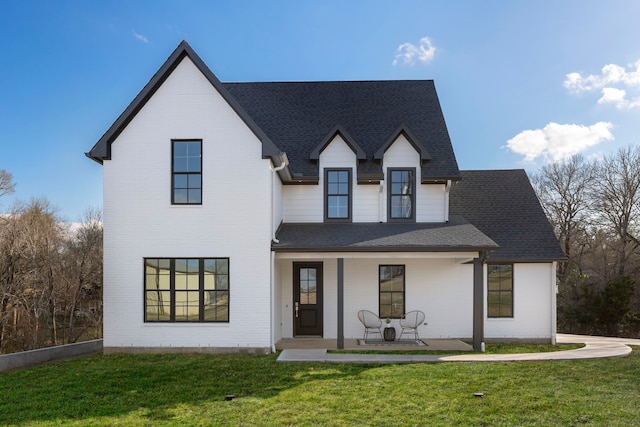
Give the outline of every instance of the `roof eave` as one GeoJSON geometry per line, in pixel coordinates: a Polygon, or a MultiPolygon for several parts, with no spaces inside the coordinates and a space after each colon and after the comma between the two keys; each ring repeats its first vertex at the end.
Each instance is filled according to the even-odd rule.
{"type": "Polygon", "coordinates": [[[499,249],[499,246],[447,246],[388,246],[364,247],[342,246],[310,247],[302,247],[280,246],[277,244],[272,244],[272,251],[277,252],[296,252],[300,253],[317,252],[439,252],[467,252],[490,251],[499,249]]]}

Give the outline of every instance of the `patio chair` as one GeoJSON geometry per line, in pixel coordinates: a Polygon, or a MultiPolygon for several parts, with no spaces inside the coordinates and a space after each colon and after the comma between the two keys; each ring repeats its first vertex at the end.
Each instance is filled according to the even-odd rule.
{"type": "Polygon", "coordinates": [[[381,329],[382,325],[382,320],[374,313],[370,311],[366,310],[360,310],[358,313],[358,318],[365,327],[364,336],[364,340],[366,341],[369,333],[375,333],[379,334],[381,339],[383,337],[381,329]]]}
{"type": "Polygon", "coordinates": [[[405,313],[402,317],[399,322],[401,329],[401,333],[398,339],[399,340],[401,339],[403,334],[406,333],[410,334],[412,332],[414,333],[415,341],[419,340],[418,327],[425,321],[425,315],[422,311],[416,310],[405,313]]]}

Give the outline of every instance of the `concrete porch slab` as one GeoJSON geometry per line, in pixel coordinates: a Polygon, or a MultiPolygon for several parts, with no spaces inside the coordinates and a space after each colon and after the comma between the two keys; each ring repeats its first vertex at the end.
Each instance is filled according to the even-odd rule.
{"type": "MultiPolygon", "coordinates": [[[[417,345],[400,341],[387,342],[370,340],[368,344],[359,344],[363,340],[355,339],[345,339],[344,344],[344,350],[351,351],[364,351],[369,350],[392,351],[472,351],[472,346],[458,339],[426,339],[420,340],[426,345],[417,345]]],[[[286,338],[276,342],[276,350],[280,351],[285,350],[297,350],[312,349],[337,350],[337,342],[335,339],[313,338],[286,338]]]]}

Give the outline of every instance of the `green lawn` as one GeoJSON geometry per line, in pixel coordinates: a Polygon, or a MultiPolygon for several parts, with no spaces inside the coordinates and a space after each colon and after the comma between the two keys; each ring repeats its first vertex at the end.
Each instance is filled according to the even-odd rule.
{"type": "Polygon", "coordinates": [[[461,426],[538,425],[581,426],[585,425],[622,426],[637,425],[640,419],[640,348],[636,348],[628,358],[587,361],[503,363],[455,363],[400,365],[280,364],[275,362],[277,356],[135,355],[96,356],[50,364],[30,369],[0,373],[0,424],[41,425],[286,425],[457,425],[461,426]],[[236,394],[236,399],[225,401],[226,394],[236,394]],[[484,392],[484,397],[473,397],[476,392],[484,392]]]}

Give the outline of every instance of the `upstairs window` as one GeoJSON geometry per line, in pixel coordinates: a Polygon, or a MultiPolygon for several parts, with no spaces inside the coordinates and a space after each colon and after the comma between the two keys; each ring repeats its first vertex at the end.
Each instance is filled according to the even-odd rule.
{"type": "Polygon", "coordinates": [[[487,312],[489,318],[513,317],[513,264],[488,264],[487,293],[487,312]]]}
{"type": "Polygon", "coordinates": [[[390,220],[400,220],[415,221],[415,169],[388,169],[388,192],[389,196],[388,201],[388,214],[390,220]]]}
{"type": "Polygon", "coordinates": [[[351,221],[351,170],[347,169],[325,169],[325,219],[331,221],[351,221]]]}
{"type": "Polygon", "coordinates": [[[202,204],[202,140],[172,140],[172,204],[181,205],[198,205],[202,204]]]}

